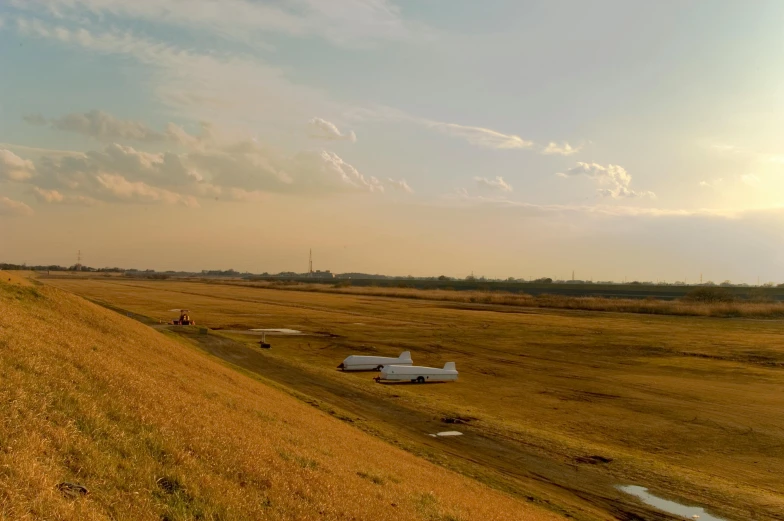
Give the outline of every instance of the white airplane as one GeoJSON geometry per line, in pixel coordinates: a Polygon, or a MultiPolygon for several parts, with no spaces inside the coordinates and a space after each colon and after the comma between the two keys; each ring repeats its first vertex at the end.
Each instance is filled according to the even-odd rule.
{"type": "Polygon", "coordinates": [[[406,351],[396,358],[388,357],[352,355],[347,357],[338,367],[344,371],[366,371],[373,370],[380,371],[383,366],[390,364],[395,364],[401,366],[412,365],[412,361],[410,352],[406,351]]]}
{"type": "Polygon", "coordinates": [[[447,362],[443,368],[437,368],[418,366],[386,365],[381,368],[381,374],[377,381],[385,380],[390,381],[409,381],[415,383],[456,381],[458,377],[458,373],[454,362],[447,362]]]}

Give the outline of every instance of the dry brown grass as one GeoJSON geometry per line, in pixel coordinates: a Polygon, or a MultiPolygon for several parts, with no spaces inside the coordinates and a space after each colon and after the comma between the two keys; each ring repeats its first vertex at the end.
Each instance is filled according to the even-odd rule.
{"type": "MultiPolygon", "coordinates": [[[[779,320],[730,320],[721,318],[633,314],[488,306],[419,299],[397,299],[319,292],[283,291],[188,282],[46,280],[58,286],[158,320],[173,319],[172,308],[188,307],[200,325],[231,330],[264,327],[284,327],[337,336],[274,337],[274,349],[264,355],[296,363],[302,370],[302,380],[325,378],[432,413],[435,418],[447,415],[474,417],[470,427],[490,437],[512,438],[547,455],[556,464],[593,453],[615,459],[602,469],[618,483],[640,484],[669,495],[717,509],[713,513],[729,519],[781,519],[784,514],[784,478],[779,470],[784,462],[784,389],[781,370],[784,366],[784,322],[779,320]],[[457,384],[425,386],[379,386],[366,374],[343,374],[333,369],[346,355],[369,352],[393,356],[410,349],[417,364],[436,366],[454,360],[461,373],[457,384]]],[[[237,334],[237,340],[251,342],[258,338],[237,334]]],[[[382,433],[387,422],[376,425],[382,433]]]]}
{"type": "Polygon", "coordinates": [[[33,286],[32,272],[18,271],[6,271],[0,270],[0,280],[9,284],[19,286],[33,286]]]}
{"type": "Polygon", "coordinates": [[[364,434],[136,322],[53,288],[12,284],[0,282],[0,498],[0,519],[132,520],[371,519],[482,520],[556,519],[549,515],[394,448],[364,434]],[[85,497],[67,498],[55,487],[62,481],[81,483],[91,491],[85,497]]]}
{"type": "Polygon", "coordinates": [[[436,289],[366,287],[338,287],[322,284],[265,282],[240,283],[223,281],[219,284],[248,286],[272,289],[372,296],[487,305],[498,305],[537,308],[562,309],[683,316],[726,317],[767,318],[784,318],[784,302],[757,302],[751,301],[719,302],[697,302],[684,299],[666,300],[652,298],[640,299],[607,298],[597,297],[576,297],[556,295],[544,295],[534,296],[526,294],[496,291],[459,291],[436,289]]]}

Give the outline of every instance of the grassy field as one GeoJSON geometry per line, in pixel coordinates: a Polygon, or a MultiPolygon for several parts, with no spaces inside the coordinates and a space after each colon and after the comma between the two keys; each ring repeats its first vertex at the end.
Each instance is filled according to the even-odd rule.
{"type": "Polygon", "coordinates": [[[750,298],[737,298],[723,287],[717,290],[726,294],[732,301],[724,302],[708,302],[691,300],[687,298],[661,299],[652,294],[645,298],[609,298],[597,296],[576,296],[545,294],[534,295],[501,291],[455,290],[362,286],[358,287],[308,283],[274,282],[241,282],[222,280],[207,283],[292,291],[302,291],[423,300],[429,300],[475,304],[491,304],[508,306],[575,310],[684,316],[767,318],[784,318],[784,301],[773,300],[763,292],[750,298]]]}
{"type": "MultiPolygon", "coordinates": [[[[784,324],[779,321],[668,316],[522,308],[494,304],[292,291],[197,283],[54,279],[46,282],[157,320],[171,320],[174,308],[188,307],[197,321],[249,347],[257,339],[244,333],[249,328],[293,328],[313,336],[273,338],[273,350],[258,356],[297,365],[304,385],[309,380],[335,382],[366,396],[431,414],[433,418],[461,418],[469,422],[460,429],[488,439],[503,439],[514,445],[514,456],[544,459],[554,468],[571,468],[545,480],[522,477],[512,484],[458,463],[454,457],[443,464],[523,496],[530,492],[569,513],[597,515],[591,506],[610,512],[618,497],[606,490],[604,501],[588,498],[584,482],[644,485],[665,496],[700,504],[731,519],[780,519],[784,514],[784,372],[784,324]],[[369,374],[342,374],[333,368],[350,353],[396,354],[411,349],[416,364],[437,365],[454,360],[461,373],[457,384],[422,386],[386,386],[373,383],[369,374]]],[[[395,437],[400,418],[389,417],[388,426],[378,420],[369,427],[383,437],[395,437]]],[[[499,466],[498,474],[512,472],[499,466]]]]}
{"type": "Polygon", "coordinates": [[[396,519],[446,520],[491,519],[557,519],[552,515],[422,460],[382,442],[194,349],[191,345],[70,294],[5,273],[0,274],[0,520],[121,520],[396,519]],[[57,488],[65,482],[86,486],[88,494],[57,488]]]}

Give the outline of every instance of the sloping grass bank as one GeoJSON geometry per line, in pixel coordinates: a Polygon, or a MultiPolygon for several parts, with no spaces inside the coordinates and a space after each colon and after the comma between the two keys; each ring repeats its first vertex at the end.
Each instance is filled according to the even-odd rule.
{"type": "Polygon", "coordinates": [[[372,438],[139,323],[53,288],[22,285],[5,277],[0,284],[0,519],[121,520],[395,519],[452,520],[557,519],[554,515],[540,511],[372,438]],[[88,494],[58,489],[64,481],[86,487],[88,494]]]}

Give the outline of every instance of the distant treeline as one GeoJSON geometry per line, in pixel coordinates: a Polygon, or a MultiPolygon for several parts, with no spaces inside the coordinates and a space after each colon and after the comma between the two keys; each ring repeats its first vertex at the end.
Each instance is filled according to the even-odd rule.
{"type": "Polygon", "coordinates": [[[266,281],[278,284],[317,284],[323,286],[341,288],[349,287],[392,288],[430,290],[498,292],[536,296],[547,295],[570,297],[589,297],[621,299],[640,299],[653,298],[663,300],[672,300],[684,298],[691,293],[700,300],[700,296],[721,301],[728,301],[736,299],[747,300],[756,300],[760,299],[784,301],[784,286],[755,287],[703,285],[666,285],[649,283],[607,284],[600,283],[570,282],[557,283],[536,281],[526,282],[468,280],[440,279],[338,279],[331,281],[322,281],[304,278],[292,278],[285,280],[272,277],[250,277],[250,282],[266,281]]]}
{"type": "Polygon", "coordinates": [[[98,272],[110,272],[121,273],[127,270],[118,267],[108,268],[96,268],[80,265],[75,265],[67,267],[56,265],[35,265],[0,263],[0,270],[12,271],[13,270],[38,271],[75,271],[98,272]]]}
{"type": "Polygon", "coordinates": [[[522,293],[534,296],[541,295],[556,295],[576,297],[590,296],[594,297],[635,299],[648,298],[671,300],[682,298],[695,288],[714,288],[721,291],[715,292],[728,298],[747,299],[764,298],[784,302],[784,284],[767,283],[761,286],[735,285],[728,281],[717,284],[710,282],[702,284],[686,284],[682,282],[658,283],[643,281],[634,281],[626,283],[554,280],[546,277],[528,281],[514,278],[492,280],[481,277],[452,278],[444,275],[429,277],[405,277],[358,273],[347,273],[335,274],[333,279],[293,272],[253,274],[232,269],[224,270],[204,270],[200,272],[141,270],[115,267],[95,268],[76,264],[69,267],[54,265],[35,265],[0,263],[0,270],[25,270],[63,272],[123,273],[126,277],[162,280],[173,278],[202,278],[206,279],[223,278],[240,279],[252,282],[267,281],[283,284],[313,283],[341,287],[352,286],[357,287],[408,288],[412,289],[522,293]]]}

